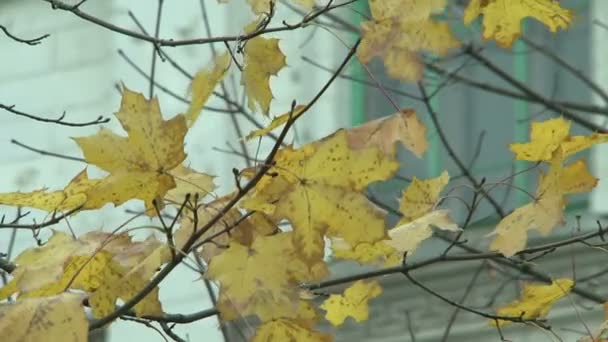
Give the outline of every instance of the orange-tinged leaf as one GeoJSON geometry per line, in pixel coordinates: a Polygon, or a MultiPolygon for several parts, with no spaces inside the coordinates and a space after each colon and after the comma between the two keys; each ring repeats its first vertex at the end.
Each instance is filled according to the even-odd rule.
{"type": "Polygon", "coordinates": [[[194,202],[194,195],[198,194],[200,200],[215,190],[214,176],[199,172],[188,167],[181,165],[169,172],[174,178],[176,185],[176,187],[168,191],[165,198],[168,201],[179,206],[184,202],[187,194],[190,194],[190,199],[194,202]]]}
{"type": "Polygon", "coordinates": [[[457,224],[451,219],[447,210],[435,210],[424,215],[412,221],[401,220],[394,229],[389,230],[388,234],[391,239],[384,242],[388,245],[392,247],[401,255],[406,252],[413,253],[420,243],[432,236],[432,225],[443,230],[458,232],[460,229],[457,224]]]}
{"type": "Polygon", "coordinates": [[[70,293],[64,293],[51,297],[21,299],[12,303],[0,303],[0,330],[2,334],[2,341],[7,342],[63,341],[78,342],[86,342],[88,338],[88,323],[82,303],[84,299],[82,295],[70,293]]]}
{"type": "MultiPolygon", "coordinates": [[[[196,250],[202,258],[208,263],[215,256],[219,254],[229,246],[231,241],[235,241],[245,246],[250,246],[256,236],[261,235],[269,235],[278,231],[276,224],[269,219],[264,214],[257,212],[252,214],[243,220],[242,215],[239,210],[234,208],[226,213],[222,218],[208,229],[197,241],[197,243],[207,240],[209,241],[196,250]]],[[[197,213],[198,224],[196,229],[199,229],[206,225],[211,219],[217,215],[224,206],[229,198],[224,197],[199,206],[197,213]]],[[[176,247],[181,250],[186,242],[195,233],[194,220],[191,214],[183,216],[179,229],[174,233],[174,238],[176,247]]]]}
{"type": "Polygon", "coordinates": [[[200,113],[208,99],[217,85],[223,78],[229,68],[231,60],[230,54],[227,52],[216,58],[215,63],[212,69],[205,69],[198,72],[197,73],[191,83],[190,88],[191,86],[192,99],[189,107],[186,113],[184,114],[188,127],[191,127],[196,121],[200,113]]]}
{"type": "Polygon", "coordinates": [[[580,159],[563,168],[560,178],[561,187],[564,194],[578,193],[583,192],[589,192],[597,185],[598,179],[593,176],[589,171],[585,159],[580,159]]]}
{"type": "Polygon", "coordinates": [[[252,138],[259,137],[263,136],[269,133],[276,128],[284,125],[288,121],[290,117],[294,119],[301,115],[302,111],[306,106],[302,105],[298,105],[293,110],[280,115],[274,118],[269,125],[263,128],[251,131],[245,138],[245,140],[251,140],[252,138]]]}
{"type": "Polygon", "coordinates": [[[245,60],[242,78],[241,82],[244,86],[248,97],[248,106],[252,111],[256,111],[256,103],[260,108],[263,114],[268,115],[270,108],[270,103],[273,97],[270,87],[270,77],[277,74],[286,64],[285,56],[280,49],[279,44],[279,39],[273,38],[268,39],[260,36],[247,40],[244,51],[245,55],[245,60]]]}
{"type": "MultiPolygon", "coordinates": [[[[519,318],[528,320],[545,317],[554,303],[568,294],[574,285],[573,280],[565,278],[555,280],[549,285],[529,284],[525,285],[520,299],[498,309],[496,312],[498,316],[519,318]]],[[[506,320],[489,320],[491,325],[505,326],[513,322],[506,320]]]]}
{"type": "Polygon", "coordinates": [[[358,322],[367,320],[369,315],[368,301],[378,296],[382,293],[382,289],[376,280],[367,282],[359,280],[345,290],[343,295],[332,295],[321,304],[320,308],[327,311],[325,317],[332,325],[337,326],[342,325],[347,317],[352,317],[358,322]]]}
{"type": "Polygon", "coordinates": [[[382,58],[388,74],[394,78],[407,81],[416,81],[421,79],[423,68],[418,53],[423,52],[430,52],[440,56],[445,55],[450,49],[458,47],[460,43],[453,35],[448,24],[444,22],[438,22],[428,19],[413,21],[390,18],[379,21],[368,21],[361,24],[363,38],[357,51],[357,55],[362,63],[368,63],[375,57],[382,58]]]}
{"type": "Polygon", "coordinates": [[[100,180],[89,180],[86,169],[75,176],[63,190],[48,192],[44,190],[40,190],[27,193],[17,192],[0,194],[0,204],[6,205],[30,207],[52,212],[70,211],[84,205],[87,199],[86,192],[100,183],[100,180]]]}
{"type": "Polygon", "coordinates": [[[93,136],[73,138],[83,151],[84,156],[88,163],[93,164],[111,174],[102,179],[99,184],[87,192],[86,208],[92,209],[99,208],[109,202],[119,205],[133,198],[143,199],[147,209],[154,209],[153,200],[164,197],[167,191],[175,187],[175,180],[166,172],[180,165],[186,156],[184,152],[184,137],[187,131],[186,122],[183,115],[178,115],[167,121],[163,120],[157,99],[147,100],[140,94],[124,88],[120,110],[115,114],[124,129],[128,132],[128,137],[123,137],[103,128],[93,136]]]}
{"type": "Polygon", "coordinates": [[[279,319],[266,322],[259,327],[258,327],[254,336],[252,342],[296,341],[301,342],[330,342],[334,340],[331,335],[312,330],[308,327],[303,326],[294,320],[286,319],[279,319]]]}
{"type": "Polygon", "coordinates": [[[289,219],[294,231],[294,242],[303,257],[314,264],[324,255],[324,235],[344,238],[351,246],[363,242],[373,242],[381,240],[385,237],[384,220],[384,212],[371,203],[361,192],[371,182],[388,179],[398,169],[398,163],[387,157],[377,149],[371,148],[356,150],[349,149],[345,131],[338,131],[334,135],[296,150],[290,148],[279,151],[275,164],[269,171],[277,173],[275,177],[265,176],[252,196],[242,203],[243,207],[253,210],[263,209],[277,221],[284,218],[289,219]]]}
{"type": "Polygon", "coordinates": [[[433,210],[439,200],[439,196],[444,187],[449,183],[449,176],[447,171],[445,171],[438,177],[426,180],[419,180],[418,178],[414,177],[411,183],[403,193],[400,203],[400,211],[404,216],[403,223],[406,220],[413,220],[420,217],[433,210]]]}
{"type": "Polygon", "coordinates": [[[404,146],[418,157],[421,157],[428,147],[428,142],[426,139],[426,127],[418,118],[414,109],[405,109],[390,116],[370,121],[362,125],[355,127],[346,130],[349,147],[355,149],[368,148],[374,146],[379,147],[386,155],[391,156],[395,153],[395,142],[398,141],[402,142],[404,146]]]}
{"type": "Polygon", "coordinates": [[[464,21],[467,25],[480,15],[483,15],[483,35],[484,39],[494,39],[498,45],[504,48],[511,47],[512,43],[521,35],[521,21],[527,17],[531,17],[541,22],[547,26],[551,32],[555,32],[559,29],[567,29],[572,20],[573,14],[570,10],[562,8],[558,1],[550,0],[471,0],[465,10],[464,17],[464,21]]]}

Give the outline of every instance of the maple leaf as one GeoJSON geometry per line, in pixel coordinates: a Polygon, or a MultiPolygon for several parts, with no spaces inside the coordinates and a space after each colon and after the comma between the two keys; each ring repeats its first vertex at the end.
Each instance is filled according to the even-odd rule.
{"type": "Polygon", "coordinates": [[[420,243],[432,236],[432,230],[431,225],[435,226],[443,230],[456,232],[461,230],[457,224],[453,222],[449,215],[447,210],[437,210],[428,213],[412,221],[406,222],[400,221],[395,228],[391,229],[388,233],[391,239],[384,242],[393,248],[402,255],[406,252],[413,253],[420,243]]]}
{"type": "Polygon", "coordinates": [[[288,319],[279,319],[266,322],[257,329],[252,341],[253,342],[293,341],[304,342],[329,342],[333,341],[332,336],[327,334],[312,330],[310,328],[303,326],[296,321],[288,319]]]}
{"type": "Polygon", "coordinates": [[[571,123],[561,117],[547,120],[543,122],[533,122],[531,126],[530,141],[526,143],[516,143],[510,144],[510,148],[516,155],[516,159],[520,160],[537,161],[546,161],[551,160],[554,151],[558,149],[564,140],[568,137],[571,123]]]}
{"type": "MultiPolygon", "coordinates": [[[[298,304],[298,296],[297,285],[304,280],[302,269],[303,264],[298,258],[293,246],[291,232],[287,232],[274,235],[257,237],[249,247],[233,242],[220,254],[211,259],[206,276],[220,283],[220,302],[225,304],[220,305],[220,311],[228,302],[233,309],[244,315],[253,314],[266,318],[269,311],[279,310],[286,315],[290,312],[294,312],[298,304]]],[[[316,275],[307,274],[310,280],[318,279],[326,274],[326,269],[316,275]]]]}
{"type": "Polygon", "coordinates": [[[390,156],[395,153],[395,141],[401,141],[405,147],[419,157],[428,149],[428,142],[425,135],[427,130],[423,123],[417,117],[416,112],[412,109],[405,109],[392,115],[371,121],[359,126],[351,128],[346,130],[349,147],[356,149],[378,146],[386,155],[390,156]]]}
{"type": "Polygon", "coordinates": [[[144,199],[147,210],[154,209],[153,200],[164,197],[167,191],[175,187],[175,180],[166,172],[180,165],[186,156],[183,149],[185,135],[187,130],[186,123],[183,115],[178,115],[166,122],[162,118],[157,98],[147,100],[140,94],[124,88],[120,109],[115,114],[122,126],[129,135],[125,138],[103,128],[93,136],[73,138],[82,150],[86,161],[111,174],[102,180],[94,188],[87,191],[87,200],[84,208],[91,209],[99,208],[109,202],[118,205],[133,198],[144,199]]]}
{"type": "Polygon", "coordinates": [[[284,218],[289,219],[294,231],[294,242],[302,256],[311,263],[320,260],[324,252],[324,235],[344,238],[351,246],[363,242],[372,242],[381,240],[386,236],[384,225],[384,212],[371,203],[361,192],[371,182],[387,179],[392,176],[399,166],[397,162],[387,157],[376,148],[352,150],[348,147],[345,131],[340,131],[322,140],[295,150],[291,148],[280,150],[277,154],[274,166],[268,171],[276,173],[276,177],[266,176],[256,185],[256,192],[240,205],[251,210],[263,210],[277,221],[284,218]]]}
{"type": "Polygon", "coordinates": [[[230,54],[227,52],[216,58],[214,67],[210,70],[206,69],[197,72],[192,81],[190,86],[192,95],[192,99],[188,111],[184,114],[188,127],[191,127],[196,121],[202,109],[218,83],[222,80],[229,68],[231,60],[230,54]]]}
{"type": "Polygon", "coordinates": [[[360,243],[353,247],[341,239],[332,239],[332,249],[336,258],[354,260],[364,264],[374,264],[378,263],[383,264],[388,267],[397,265],[401,263],[404,253],[412,254],[416,249],[420,243],[432,236],[433,231],[431,225],[444,230],[457,232],[461,230],[450,218],[447,210],[437,210],[428,213],[412,221],[406,220],[402,220],[393,228],[388,231],[389,239],[371,243],[360,243]]]}
{"type": "Polygon", "coordinates": [[[174,178],[176,186],[168,191],[164,199],[179,206],[185,201],[186,195],[190,194],[192,200],[195,194],[200,194],[199,199],[201,199],[215,190],[214,178],[216,177],[207,174],[198,172],[186,166],[180,165],[168,173],[174,178]]]}
{"type": "Polygon", "coordinates": [[[590,191],[597,185],[598,179],[593,176],[589,171],[586,163],[584,159],[580,159],[563,168],[562,173],[560,176],[560,182],[563,193],[568,194],[586,192],[590,191]]]}
{"type": "Polygon", "coordinates": [[[401,263],[403,254],[399,254],[395,248],[386,243],[387,240],[371,243],[366,242],[360,243],[355,246],[351,246],[342,239],[338,238],[332,238],[331,241],[332,252],[333,252],[332,256],[339,259],[353,260],[358,262],[361,264],[378,264],[386,266],[386,267],[395,266],[401,263]]]}
{"type": "Polygon", "coordinates": [[[546,235],[550,233],[555,227],[563,222],[563,210],[565,205],[564,194],[561,184],[563,169],[562,165],[563,157],[561,153],[555,153],[551,165],[547,174],[541,177],[534,201],[518,208],[501,220],[491,235],[497,235],[490,245],[490,249],[498,251],[508,257],[525,248],[527,239],[527,231],[534,229],[538,230],[541,234],[546,235]]]}
{"type": "Polygon", "coordinates": [[[367,320],[369,315],[368,301],[378,296],[382,293],[382,289],[377,281],[373,281],[367,282],[359,280],[345,290],[343,295],[332,295],[321,304],[320,308],[326,310],[326,318],[332,325],[337,326],[342,325],[347,317],[352,317],[358,322],[367,320]]]}
{"type": "MultiPolygon", "coordinates": [[[[248,40],[244,49],[244,64],[242,78],[241,82],[244,86],[248,97],[248,106],[250,110],[256,111],[256,102],[264,114],[268,115],[270,107],[270,103],[273,97],[270,87],[270,76],[277,75],[282,68],[286,66],[286,59],[279,46],[279,39],[273,38],[268,39],[260,36],[248,40]]],[[[255,28],[257,21],[246,27],[246,32],[250,32],[255,28]]]]}
{"type": "Polygon", "coordinates": [[[533,123],[531,128],[530,141],[526,143],[511,144],[510,148],[516,155],[516,159],[535,161],[549,161],[549,172],[545,175],[541,174],[538,187],[534,201],[515,210],[501,220],[491,235],[496,236],[490,245],[490,249],[499,251],[506,256],[511,256],[525,248],[527,240],[527,231],[535,229],[544,235],[549,234],[555,227],[563,222],[563,211],[565,204],[564,195],[589,191],[597,185],[597,179],[590,174],[584,160],[578,160],[567,166],[562,166],[566,157],[590,147],[596,144],[608,141],[608,134],[595,134],[588,136],[569,136],[570,122],[560,117],[539,123],[533,123]]]}
{"type": "Polygon", "coordinates": [[[2,341],[7,342],[40,341],[61,341],[84,342],[88,341],[88,322],[82,304],[84,298],[81,294],[63,293],[55,296],[23,299],[16,302],[0,304],[0,330],[3,336],[2,341]]]}
{"type": "Polygon", "coordinates": [[[450,49],[458,47],[460,43],[453,35],[448,24],[430,19],[431,14],[441,12],[445,6],[445,1],[431,1],[391,0],[389,1],[374,1],[369,3],[375,20],[361,23],[362,33],[362,39],[357,51],[357,55],[362,63],[369,63],[373,57],[381,57],[389,76],[406,81],[415,81],[421,79],[423,67],[418,56],[420,52],[427,51],[443,57],[450,49]]]}
{"type": "MultiPolygon", "coordinates": [[[[498,316],[518,318],[525,320],[530,320],[545,317],[554,303],[568,294],[574,285],[573,280],[565,278],[555,280],[549,285],[525,284],[521,298],[508,305],[501,307],[496,311],[498,316]]],[[[513,322],[506,320],[489,320],[491,325],[505,326],[513,322]]]]}
{"type": "Polygon", "coordinates": [[[439,199],[439,196],[444,187],[449,183],[449,175],[447,171],[444,171],[440,176],[432,179],[424,180],[419,180],[418,178],[414,177],[411,183],[403,193],[400,203],[400,207],[399,211],[404,215],[400,223],[404,223],[416,219],[430,212],[436,205],[439,199]]]}
{"type": "Polygon", "coordinates": [[[84,205],[87,200],[86,192],[96,186],[101,182],[98,180],[89,180],[86,169],[75,176],[63,190],[48,192],[44,189],[26,193],[18,192],[6,193],[0,194],[0,204],[6,205],[30,207],[52,212],[70,211],[84,205]]]}
{"type": "MultiPolygon", "coordinates": [[[[153,273],[164,263],[168,261],[169,254],[165,245],[152,238],[142,242],[133,242],[127,234],[114,235],[100,232],[89,232],[77,240],[62,232],[55,232],[47,244],[42,247],[29,249],[20,254],[15,261],[18,266],[12,274],[13,278],[6,286],[0,289],[0,300],[18,292],[20,298],[44,297],[61,293],[70,288],[83,290],[91,294],[89,298],[95,316],[100,317],[114,311],[117,299],[128,300],[143,288],[153,273]]],[[[145,297],[134,309],[138,315],[163,313],[155,291],[145,297]]]]}
{"type": "Polygon", "coordinates": [[[564,9],[560,6],[559,2],[552,0],[471,0],[464,13],[464,22],[467,26],[480,15],[483,14],[483,39],[494,39],[502,48],[509,48],[521,33],[521,21],[525,18],[532,17],[546,25],[551,32],[555,32],[559,29],[563,29],[567,28],[572,20],[573,15],[570,10],[564,9]]]}

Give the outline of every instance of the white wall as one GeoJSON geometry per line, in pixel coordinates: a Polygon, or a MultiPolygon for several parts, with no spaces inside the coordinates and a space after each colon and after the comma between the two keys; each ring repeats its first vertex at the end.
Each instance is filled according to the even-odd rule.
{"type": "MultiPolygon", "coordinates": [[[[47,33],[52,35],[37,46],[29,46],[15,42],[0,34],[0,103],[7,105],[15,104],[17,109],[43,116],[56,116],[65,110],[69,121],[89,121],[100,115],[109,116],[117,109],[120,98],[114,84],[122,82],[131,89],[147,94],[149,84],[115,52],[120,48],[143,69],[149,73],[152,49],[149,44],[111,32],[84,21],[67,12],[53,11],[47,3],[38,0],[0,1],[0,23],[20,37],[35,37],[47,33]]],[[[59,189],[84,167],[83,163],[42,156],[10,144],[10,139],[16,139],[26,144],[58,153],[81,156],[80,151],[69,137],[88,135],[97,131],[97,127],[73,128],[36,122],[0,110],[0,171],[0,192],[27,191],[44,187],[59,189]]],[[[348,50],[336,42],[335,38],[323,30],[309,28],[295,39],[292,33],[283,36],[292,37],[282,41],[281,47],[288,57],[288,67],[271,81],[275,99],[270,113],[279,114],[288,110],[293,98],[302,103],[309,100],[330,75],[306,65],[299,59],[302,54],[315,58],[330,66],[337,66],[348,50]],[[313,30],[317,38],[302,47],[302,43],[313,30]]],[[[219,180],[222,191],[232,186],[231,169],[245,165],[238,158],[211,150],[213,146],[224,147],[226,141],[238,147],[238,139],[227,114],[203,112],[202,117],[188,135],[186,145],[189,161],[194,168],[213,174],[228,176],[219,180]]],[[[297,128],[301,141],[318,138],[349,122],[348,84],[343,83],[338,87],[334,87],[297,128]]],[[[196,274],[184,268],[173,273],[161,287],[161,300],[166,311],[187,313],[211,307],[205,288],[196,274]]],[[[138,30],[126,13],[130,8],[149,32],[153,32],[156,13],[156,1],[89,0],[81,10],[130,29],[138,30]]],[[[178,2],[166,1],[160,36],[180,39],[205,36],[198,0],[178,2]]],[[[222,6],[213,1],[206,1],[215,35],[236,34],[253,18],[243,0],[233,0],[231,4],[222,6]]],[[[107,205],[101,212],[79,214],[69,220],[77,234],[94,229],[112,230],[125,218],[123,210],[127,208],[138,209],[141,203],[133,201],[117,209],[107,205]]],[[[180,48],[164,48],[167,53],[192,73],[209,63],[211,56],[208,46],[189,46],[180,48]]],[[[111,341],[162,340],[156,332],[135,323],[118,321],[111,327],[111,341]]],[[[221,341],[216,318],[210,318],[176,331],[192,340],[221,341]]],[[[156,76],[162,84],[180,95],[186,95],[189,80],[158,58],[156,76]]],[[[157,90],[163,113],[168,117],[185,110],[186,105],[157,90]]],[[[19,231],[13,255],[34,244],[30,233],[19,231]]],[[[0,231],[0,250],[4,251],[9,240],[10,231],[0,231]]],[[[13,213],[14,209],[0,206],[0,214],[13,213]]],[[[209,105],[223,107],[222,101],[212,98],[209,105]]],[[[243,130],[246,134],[253,127],[243,121],[243,130]]],[[[113,120],[107,127],[119,129],[117,121],[113,120]]],[[[265,140],[260,155],[271,145],[265,140]]],[[[239,84],[240,75],[235,71],[232,75],[239,84]]],[[[291,15],[288,9],[280,9],[280,14],[291,15]]],[[[252,153],[256,151],[255,141],[249,145],[252,153]]],[[[66,230],[66,224],[62,223],[57,228],[66,230]]],[[[270,122],[256,114],[262,123],[270,122]]],[[[223,44],[217,44],[217,49],[224,50],[223,44]]],[[[298,19],[292,15],[290,23],[298,19]]]]}
{"type": "MultiPolygon", "coordinates": [[[[604,215],[608,214],[608,145],[604,144],[593,147],[592,154],[592,173],[600,179],[596,188],[591,194],[591,211],[604,215]]],[[[593,49],[591,62],[593,71],[592,76],[594,81],[604,89],[608,90],[608,67],[606,63],[606,56],[608,52],[608,29],[599,25],[592,26],[592,43],[593,49]]],[[[592,9],[590,12],[594,17],[592,19],[608,25],[608,1],[596,0],[592,2],[592,9]]],[[[608,128],[608,121],[606,116],[597,115],[596,122],[608,128]]],[[[604,106],[608,105],[598,96],[594,94],[594,100],[595,104],[604,106]]]]}

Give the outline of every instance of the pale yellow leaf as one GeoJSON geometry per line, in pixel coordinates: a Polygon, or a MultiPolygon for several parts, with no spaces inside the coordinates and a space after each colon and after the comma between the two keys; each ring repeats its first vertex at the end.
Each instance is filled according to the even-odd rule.
{"type": "Polygon", "coordinates": [[[421,157],[428,147],[428,142],[426,138],[426,126],[419,119],[413,109],[404,109],[392,115],[364,123],[365,124],[351,128],[346,130],[348,142],[349,146],[354,149],[358,149],[375,146],[379,147],[386,155],[393,155],[395,152],[395,142],[398,141],[402,142],[404,146],[418,157],[421,157]]]}
{"type": "Polygon", "coordinates": [[[0,330],[3,342],[29,342],[50,341],[83,342],[88,341],[88,323],[83,306],[84,296],[70,293],[64,293],[51,297],[21,299],[12,303],[0,303],[0,330]]]}
{"type": "Polygon", "coordinates": [[[388,234],[391,239],[384,242],[394,248],[399,254],[408,253],[413,253],[420,243],[433,235],[431,225],[443,230],[456,232],[461,230],[457,224],[450,218],[447,210],[435,210],[412,221],[400,221],[395,228],[389,230],[388,234]]]}
{"type": "Polygon", "coordinates": [[[320,308],[327,311],[325,317],[333,326],[339,326],[343,324],[346,318],[351,317],[358,322],[368,320],[369,314],[368,301],[382,294],[382,289],[376,280],[367,282],[359,280],[345,290],[343,295],[332,295],[321,304],[320,308]]]}
{"type": "Polygon", "coordinates": [[[214,67],[211,69],[205,69],[197,72],[192,81],[190,87],[191,87],[192,99],[188,110],[184,115],[186,119],[188,127],[191,127],[196,121],[202,109],[218,83],[220,82],[226,73],[230,65],[231,59],[230,54],[227,52],[216,58],[214,67]]]}
{"type": "MultiPolygon", "coordinates": [[[[549,285],[529,284],[525,285],[520,299],[500,308],[496,311],[497,315],[501,316],[517,318],[528,320],[545,317],[554,303],[568,294],[574,285],[573,280],[565,278],[555,280],[549,285]]],[[[506,320],[491,320],[488,322],[492,325],[504,326],[513,322],[506,320]]]]}

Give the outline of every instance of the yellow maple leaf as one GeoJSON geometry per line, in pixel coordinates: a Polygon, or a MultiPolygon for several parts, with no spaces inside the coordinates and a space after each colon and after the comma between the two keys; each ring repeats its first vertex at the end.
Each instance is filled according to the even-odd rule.
{"type": "Polygon", "coordinates": [[[369,183],[390,178],[398,168],[398,163],[375,148],[353,150],[348,147],[345,131],[338,131],[333,135],[297,150],[289,148],[279,151],[274,165],[269,171],[277,176],[265,176],[249,199],[243,201],[242,206],[251,210],[262,210],[268,213],[277,221],[284,218],[289,219],[294,231],[294,242],[304,259],[314,263],[321,259],[324,252],[324,235],[343,238],[351,245],[382,240],[386,235],[384,227],[384,212],[372,204],[361,192],[369,183]]]}
{"type": "MultiPolygon", "coordinates": [[[[116,308],[116,302],[118,298],[127,301],[138,294],[147,284],[149,280],[157,271],[161,266],[170,260],[170,253],[167,245],[157,245],[144,257],[139,259],[136,264],[128,268],[111,263],[101,272],[102,280],[89,298],[93,312],[96,317],[103,317],[113,312],[116,308]]],[[[137,316],[152,315],[163,315],[162,306],[158,298],[158,288],[155,288],[139,302],[134,306],[134,310],[137,316]]]]}
{"type": "Polygon", "coordinates": [[[0,303],[0,329],[3,342],[50,341],[86,342],[88,338],[88,323],[82,303],[84,299],[82,295],[70,293],[63,293],[58,295],[49,297],[21,299],[12,303],[0,303]]]}
{"type": "Polygon", "coordinates": [[[434,0],[430,1],[392,0],[385,1],[380,0],[369,2],[374,20],[361,23],[362,33],[362,39],[356,54],[362,63],[368,63],[374,57],[382,58],[387,72],[391,77],[408,81],[416,81],[422,78],[423,67],[418,54],[424,51],[443,56],[451,49],[457,47],[461,44],[453,35],[447,23],[435,21],[430,18],[431,14],[441,12],[445,6],[445,1],[434,0]]]}
{"type": "Polygon", "coordinates": [[[403,223],[409,220],[410,221],[420,217],[431,211],[436,205],[439,199],[439,196],[444,187],[449,183],[449,175],[447,171],[445,171],[438,177],[426,180],[419,180],[418,178],[414,177],[411,183],[404,192],[401,199],[399,211],[405,216],[401,221],[403,223]]]}
{"type": "MultiPolygon", "coordinates": [[[[69,288],[83,290],[91,294],[89,298],[95,317],[101,317],[115,310],[116,299],[128,300],[142,289],[152,275],[162,264],[168,261],[169,255],[165,245],[153,238],[140,242],[134,242],[125,234],[115,235],[99,232],[92,232],[76,239],[64,233],[55,232],[47,244],[42,247],[29,249],[20,254],[15,261],[18,266],[12,274],[13,278],[6,286],[0,289],[0,300],[18,292],[20,298],[44,297],[61,293],[69,288]]],[[[138,315],[162,313],[156,291],[150,294],[134,308],[138,315]]]]}
{"type": "Polygon", "coordinates": [[[293,110],[280,115],[274,118],[269,125],[263,128],[251,131],[245,138],[245,140],[249,140],[253,138],[263,136],[267,134],[276,128],[284,125],[288,121],[290,117],[294,119],[301,115],[302,111],[306,106],[302,105],[298,105],[293,110]]]}
{"type": "Polygon", "coordinates": [[[266,322],[259,327],[258,327],[254,336],[251,342],[263,342],[286,341],[311,342],[330,342],[334,340],[331,335],[312,330],[309,327],[303,326],[296,321],[288,319],[279,319],[266,322]]]}
{"type": "Polygon", "coordinates": [[[154,209],[153,200],[164,197],[167,191],[175,187],[175,180],[166,172],[180,165],[186,156],[184,152],[184,137],[187,131],[186,122],[183,115],[178,115],[167,121],[163,120],[157,99],[147,100],[140,94],[124,88],[120,109],[115,114],[122,126],[129,135],[125,138],[103,128],[96,135],[74,138],[81,149],[87,162],[111,173],[92,189],[88,191],[85,208],[92,209],[99,208],[105,204],[111,202],[118,205],[133,198],[143,199],[147,209],[154,209]]]}
{"type": "Polygon", "coordinates": [[[372,243],[360,243],[353,247],[341,239],[332,238],[332,244],[333,256],[337,258],[353,260],[363,264],[382,264],[387,267],[394,266],[401,263],[404,253],[412,254],[416,249],[420,243],[432,236],[432,226],[449,231],[460,231],[460,228],[450,218],[447,210],[437,210],[426,214],[412,221],[406,220],[402,220],[393,228],[388,231],[390,239],[372,243]]]}
{"type": "Polygon", "coordinates": [[[563,168],[560,180],[562,191],[566,194],[585,192],[589,192],[597,185],[598,179],[593,176],[589,171],[586,163],[584,159],[580,159],[563,168]]]}
{"type": "Polygon", "coordinates": [[[320,308],[327,311],[325,317],[332,325],[337,326],[342,325],[347,317],[352,317],[358,322],[367,320],[369,315],[368,301],[378,296],[382,293],[382,289],[377,281],[373,280],[369,282],[359,280],[345,290],[343,295],[332,295],[321,304],[320,308]]]}
{"type": "MultiPolygon", "coordinates": [[[[568,294],[574,285],[573,280],[567,278],[555,279],[550,285],[528,284],[524,286],[523,292],[521,298],[508,305],[499,308],[496,312],[498,316],[518,318],[528,320],[545,317],[554,303],[568,294]]],[[[506,320],[489,320],[491,325],[505,326],[513,322],[506,320]]]]}
{"type": "MultiPolygon", "coordinates": [[[[220,302],[229,304],[229,311],[235,311],[243,315],[256,314],[265,318],[271,310],[281,310],[281,313],[292,312],[298,307],[298,285],[300,281],[304,281],[302,274],[302,263],[298,259],[293,247],[291,231],[274,235],[257,237],[250,246],[245,246],[233,241],[227,249],[211,259],[206,276],[220,283],[220,302]]],[[[312,280],[319,277],[313,275],[308,280],[312,280]]],[[[220,310],[227,305],[220,305],[220,310]]]]}
{"type": "Polygon", "coordinates": [[[366,242],[359,243],[355,246],[351,246],[342,239],[338,238],[332,238],[331,241],[332,252],[333,252],[332,256],[339,259],[353,260],[363,264],[379,264],[388,267],[397,265],[401,263],[403,255],[398,253],[395,248],[387,244],[385,240],[372,243],[366,242]]]}
{"type": "Polygon", "coordinates": [[[531,126],[530,141],[525,143],[516,143],[510,144],[510,148],[516,155],[516,159],[520,160],[537,161],[548,161],[552,158],[553,154],[569,135],[571,123],[560,117],[540,122],[533,122],[531,126]]]}
{"type": "MultiPolygon", "coordinates": [[[[270,87],[270,77],[277,74],[282,68],[286,66],[286,59],[279,46],[279,39],[273,38],[268,39],[261,36],[258,36],[247,41],[244,51],[244,65],[241,83],[244,85],[248,98],[248,106],[252,111],[256,111],[256,102],[263,114],[268,115],[270,108],[270,103],[273,97],[270,87]]],[[[255,25],[251,24],[245,30],[249,32],[255,25]]]]}
{"type": "Polygon", "coordinates": [[[405,109],[392,115],[371,121],[359,126],[351,128],[346,130],[349,146],[354,149],[358,149],[366,147],[377,146],[388,156],[395,154],[395,141],[401,141],[406,148],[412,152],[418,157],[421,157],[428,147],[428,142],[425,135],[427,130],[425,126],[418,118],[414,109],[405,109]]]}
{"type": "Polygon", "coordinates": [[[409,20],[419,20],[428,18],[432,14],[442,12],[446,5],[446,0],[428,0],[424,1],[416,0],[369,0],[369,5],[372,16],[375,20],[382,20],[395,17],[400,17],[409,20]]]}
{"type": "Polygon", "coordinates": [[[529,230],[536,229],[543,235],[547,235],[558,225],[563,223],[563,211],[565,203],[564,195],[589,191],[597,185],[597,179],[590,174],[584,160],[578,160],[566,166],[563,165],[565,158],[594,145],[608,141],[608,134],[595,134],[588,136],[569,136],[570,122],[560,117],[532,124],[530,142],[510,145],[511,150],[515,152],[517,160],[549,161],[549,170],[546,175],[541,174],[534,201],[515,210],[501,220],[491,235],[495,235],[489,249],[499,251],[506,256],[511,256],[525,248],[527,240],[527,234],[529,230]]]}
{"type": "Polygon", "coordinates": [[[443,230],[458,232],[460,229],[457,224],[453,222],[449,215],[447,210],[435,210],[424,215],[412,221],[401,220],[394,229],[389,230],[388,234],[391,239],[384,242],[393,248],[402,255],[404,252],[413,253],[420,243],[432,236],[432,230],[431,226],[435,226],[443,230]]]}
{"type": "Polygon", "coordinates": [[[197,72],[192,81],[190,86],[192,95],[192,99],[189,107],[186,113],[184,114],[188,127],[191,127],[196,121],[201,111],[217,84],[221,81],[228,70],[231,60],[230,54],[227,52],[216,58],[214,67],[211,69],[205,69],[197,72]]]}
{"type": "Polygon", "coordinates": [[[573,154],[577,153],[591,147],[594,145],[608,142],[608,133],[595,133],[588,136],[571,136],[566,138],[561,144],[561,148],[565,156],[569,156],[573,154]]]}
{"type": "Polygon", "coordinates": [[[539,183],[535,198],[532,202],[518,208],[501,220],[495,229],[491,234],[496,236],[490,245],[490,249],[498,251],[502,253],[506,256],[512,256],[517,252],[525,248],[527,240],[527,231],[534,229],[538,230],[541,234],[546,235],[550,233],[556,226],[563,223],[563,210],[565,206],[564,191],[561,184],[563,172],[562,161],[563,163],[563,155],[557,151],[554,155],[548,173],[542,176],[539,183]]]}
{"type": "Polygon", "coordinates": [[[566,29],[572,20],[573,15],[571,11],[561,7],[559,1],[549,0],[471,0],[464,13],[464,23],[468,25],[479,16],[483,14],[483,39],[494,39],[501,47],[506,48],[511,47],[514,40],[518,38],[521,33],[521,21],[528,17],[532,17],[546,25],[551,32],[555,32],[559,29],[566,29]]]}
{"type": "Polygon", "coordinates": [[[89,179],[86,169],[75,176],[63,190],[48,192],[44,190],[39,190],[27,193],[18,192],[6,193],[0,194],[0,204],[6,205],[30,207],[52,212],[56,211],[60,212],[73,210],[85,204],[87,200],[86,192],[98,185],[101,181],[89,179]]]}
{"type": "Polygon", "coordinates": [[[173,177],[175,181],[176,187],[168,191],[165,198],[168,202],[175,204],[179,206],[185,201],[186,195],[191,194],[191,200],[193,200],[195,194],[199,194],[199,199],[201,199],[214,191],[215,187],[214,180],[215,177],[207,174],[198,172],[186,166],[180,165],[169,172],[173,177]]]}

